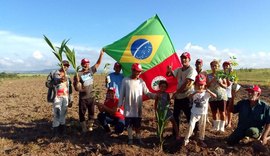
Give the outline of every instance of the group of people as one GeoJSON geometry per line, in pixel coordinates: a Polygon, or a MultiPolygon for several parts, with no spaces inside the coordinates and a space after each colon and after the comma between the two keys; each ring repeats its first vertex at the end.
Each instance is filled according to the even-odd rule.
{"type": "MultiPolygon", "coordinates": [[[[228,145],[235,145],[246,136],[252,137],[261,140],[262,145],[265,145],[270,138],[270,106],[259,99],[262,91],[259,86],[255,85],[246,89],[248,94],[248,99],[241,100],[235,104],[234,100],[240,85],[236,83],[228,77],[219,77],[217,73],[219,72],[220,65],[219,61],[214,60],[210,63],[211,71],[209,74],[202,69],[203,63],[203,59],[197,59],[195,64],[196,68],[193,68],[190,63],[191,59],[190,53],[185,52],[180,56],[182,67],[172,70],[172,66],[168,66],[166,75],[175,77],[178,81],[177,90],[171,96],[166,91],[168,84],[165,79],[159,82],[159,92],[155,93],[150,93],[145,83],[139,76],[143,70],[141,65],[137,63],[132,64],[130,76],[124,77],[121,73],[121,64],[117,63],[114,64],[114,72],[108,75],[105,80],[105,86],[107,87],[106,98],[103,104],[96,101],[93,92],[93,76],[100,64],[104,52],[102,49],[96,64],[90,67],[90,61],[87,59],[81,59],[82,70],[75,75],[73,81],[73,86],[79,93],[79,118],[83,133],[93,129],[94,117],[94,109],[96,104],[100,112],[96,117],[106,133],[111,133],[111,126],[114,126],[114,133],[121,134],[126,129],[128,133],[128,144],[133,144],[133,129],[137,140],[139,144],[144,144],[141,138],[141,127],[142,113],[143,95],[151,99],[155,99],[155,111],[160,104],[164,107],[169,104],[172,98],[174,101],[173,110],[168,110],[167,117],[172,122],[173,128],[173,133],[176,139],[180,139],[179,133],[180,115],[182,110],[189,124],[184,140],[184,146],[188,145],[190,138],[194,131],[199,132],[199,142],[202,147],[208,147],[204,140],[206,123],[209,119],[207,114],[209,105],[212,113],[213,123],[212,131],[224,132],[226,127],[232,127],[232,113],[239,113],[239,118],[238,125],[231,135],[227,139],[228,145]],[[88,109],[88,122],[86,122],[85,116],[88,109]]],[[[70,86],[71,83],[68,78],[66,72],[69,66],[68,62],[63,62],[63,67],[56,72],[52,82],[56,89],[56,96],[53,103],[54,112],[53,125],[53,129],[62,134],[65,126],[65,118],[67,107],[72,100],[71,96],[72,90],[70,86]]],[[[224,74],[229,75],[232,71],[232,67],[230,61],[225,61],[222,65],[224,74]]]]}

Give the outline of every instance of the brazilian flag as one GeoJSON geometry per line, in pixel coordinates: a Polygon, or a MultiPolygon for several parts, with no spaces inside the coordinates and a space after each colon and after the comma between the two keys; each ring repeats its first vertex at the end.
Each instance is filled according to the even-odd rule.
{"type": "Polygon", "coordinates": [[[166,30],[161,21],[157,15],[154,16],[143,23],[135,30],[124,37],[118,40],[111,44],[104,47],[104,51],[115,60],[122,65],[123,73],[125,76],[129,76],[131,73],[131,65],[134,63],[140,63],[142,66],[144,72],[141,74],[141,78],[143,78],[150,91],[154,92],[157,91],[157,83],[162,79],[169,81],[167,82],[173,81],[175,84],[171,92],[176,89],[177,80],[172,80],[166,77],[166,69],[167,65],[173,65],[173,69],[174,68],[181,66],[179,59],[175,51],[174,47],[166,30]],[[152,69],[151,72],[153,73],[149,73],[150,69],[152,69]],[[149,80],[149,76],[151,77],[149,80]]]}

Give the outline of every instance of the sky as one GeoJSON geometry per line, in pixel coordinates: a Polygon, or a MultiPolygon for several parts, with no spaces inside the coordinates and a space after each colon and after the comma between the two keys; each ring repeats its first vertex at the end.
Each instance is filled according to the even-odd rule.
{"type": "MultiPolygon", "coordinates": [[[[15,71],[36,71],[46,69],[51,69],[57,67],[58,61],[44,40],[43,35],[46,35],[55,45],[59,45],[64,39],[69,39],[68,46],[75,49],[78,65],[82,58],[89,58],[91,65],[95,64],[98,58],[101,48],[123,37],[135,29],[146,20],[157,14],[165,27],[178,54],[188,51],[191,55],[191,64],[194,65],[195,60],[199,58],[203,59],[205,70],[210,68],[209,63],[214,59],[225,61],[229,60],[231,56],[235,56],[239,65],[235,68],[269,68],[270,62],[270,0],[261,0],[257,1],[251,0],[170,0],[91,0],[45,0],[41,1],[33,0],[1,0],[0,11],[0,72],[15,71]]],[[[102,69],[107,62],[113,64],[115,61],[109,56],[105,54],[100,67],[102,69]]]]}

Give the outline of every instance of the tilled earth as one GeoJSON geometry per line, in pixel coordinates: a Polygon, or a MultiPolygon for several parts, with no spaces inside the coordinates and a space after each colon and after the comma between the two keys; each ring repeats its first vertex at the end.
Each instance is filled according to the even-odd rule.
{"type": "MultiPolygon", "coordinates": [[[[260,152],[254,149],[251,142],[244,141],[232,148],[227,146],[225,140],[228,135],[233,131],[237,123],[237,115],[233,119],[233,128],[226,129],[226,133],[216,133],[210,132],[211,124],[207,123],[206,134],[206,138],[207,148],[203,148],[197,145],[196,137],[191,137],[191,142],[187,147],[182,146],[182,141],[176,141],[171,135],[171,127],[170,123],[166,126],[165,135],[164,151],[160,151],[159,140],[156,135],[156,124],[154,118],[154,113],[153,108],[154,102],[150,100],[144,102],[142,126],[142,139],[146,144],[142,146],[135,142],[134,145],[127,145],[127,133],[126,131],[120,136],[113,134],[109,135],[104,133],[104,130],[95,122],[94,130],[85,134],[81,133],[78,117],[78,93],[74,91],[74,102],[73,107],[68,109],[67,122],[67,128],[66,135],[58,137],[53,136],[51,127],[52,115],[52,109],[51,104],[47,103],[46,99],[47,89],[44,84],[46,77],[23,77],[16,79],[0,80],[0,155],[247,155],[270,155],[270,152],[260,152]]],[[[95,78],[96,87],[101,90],[102,100],[105,95],[104,80],[104,76],[98,74],[95,78]]],[[[181,117],[180,135],[184,137],[187,126],[186,117],[181,117]]],[[[270,92],[268,87],[262,87],[263,93],[260,98],[269,103],[270,92]]],[[[236,101],[247,96],[243,88],[239,91],[236,101]]],[[[211,122],[211,112],[209,112],[209,119],[211,122]]],[[[270,143],[268,143],[267,148],[270,149],[270,143]]],[[[96,114],[99,112],[96,108],[96,114]]],[[[243,87],[247,86],[242,84],[243,87]]]]}

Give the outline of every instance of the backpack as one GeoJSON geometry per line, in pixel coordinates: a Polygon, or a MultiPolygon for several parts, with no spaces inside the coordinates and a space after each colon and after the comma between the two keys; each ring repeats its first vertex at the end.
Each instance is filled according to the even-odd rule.
{"type": "Polygon", "coordinates": [[[52,71],[52,73],[51,71],[47,77],[45,84],[45,85],[48,89],[47,94],[47,102],[52,103],[53,103],[56,96],[56,88],[53,83],[53,77],[56,71],[52,71]]]}

